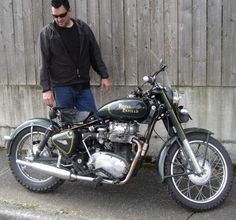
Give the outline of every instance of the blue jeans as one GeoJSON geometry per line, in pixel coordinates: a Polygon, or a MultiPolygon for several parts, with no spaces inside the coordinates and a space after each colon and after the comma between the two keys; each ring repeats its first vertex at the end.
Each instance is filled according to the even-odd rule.
{"type": "Polygon", "coordinates": [[[81,111],[87,111],[92,112],[96,114],[98,112],[97,111],[93,95],[90,89],[86,89],[78,91],[71,86],[62,86],[58,87],[54,87],[53,89],[54,95],[56,101],[56,105],[57,107],[66,108],[76,108],[81,111]]]}

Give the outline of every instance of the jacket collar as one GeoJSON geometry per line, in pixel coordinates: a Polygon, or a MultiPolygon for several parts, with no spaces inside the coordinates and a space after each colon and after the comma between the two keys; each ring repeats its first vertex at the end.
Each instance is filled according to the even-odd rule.
{"type": "MultiPolygon", "coordinates": [[[[82,47],[84,40],[85,37],[84,34],[83,30],[80,23],[80,20],[78,20],[72,19],[72,20],[77,26],[79,34],[80,48],[80,56],[82,52],[82,48],[84,47],[82,47]]],[[[58,31],[55,26],[53,22],[52,21],[49,25],[49,27],[56,35],[59,39],[65,50],[66,52],[66,49],[62,40],[58,31]]]]}

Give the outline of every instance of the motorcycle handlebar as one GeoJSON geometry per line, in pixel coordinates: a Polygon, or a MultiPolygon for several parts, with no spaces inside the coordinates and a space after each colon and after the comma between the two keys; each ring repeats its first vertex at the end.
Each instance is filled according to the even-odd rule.
{"type": "Polygon", "coordinates": [[[160,68],[161,69],[155,72],[150,76],[144,76],[143,79],[144,82],[147,83],[153,84],[155,81],[156,77],[158,74],[166,69],[167,65],[163,64],[161,64],[160,68]]]}
{"type": "MultiPolygon", "coordinates": [[[[156,80],[156,76],[161,72],[164,71],[167,66],[168,65],[166,65],[162,63],[160,66],[160,69],[152,74],[152,76],[150,73],[150,76],[145,76],[144,75],[143,80],[145,83],[143,85],[146,83],[148,83],[154,86],[156,80]]],[[[138,87],[137,88],[136,90],[132,92],[131,97],[132,95],[132,94],[137,97],[142,97],[150,94],[148,90],[148,92],[143,92],[142,88],[138,87]]]]}

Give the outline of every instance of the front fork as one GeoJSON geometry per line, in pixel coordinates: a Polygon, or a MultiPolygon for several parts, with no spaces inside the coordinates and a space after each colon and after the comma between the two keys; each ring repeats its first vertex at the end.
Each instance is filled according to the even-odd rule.
{"type": "Polygon", "coordinates": [[[190,160],[190,161],[192,164],[194,170],[197,175],[201,175],[203,171],[202,170],[198,163],[196,158],[187,139],[183,140],[185,141],[182,141],[184,149],[190,160]]]}
{"type": "Polygon", "coordinates": [[[168,114],[174,127],[176,133],[177,133],[180,140],[183,144],[183,148],[189,158],[190,161],[195,174],[200,175],[201,175],[203,171],[199,165],[199,164],[193,152],[182,127],[177,118],[172,106],[171,105],[164,91],[162,91],[162,95],[163,101],[166,105],[168,114]]]}

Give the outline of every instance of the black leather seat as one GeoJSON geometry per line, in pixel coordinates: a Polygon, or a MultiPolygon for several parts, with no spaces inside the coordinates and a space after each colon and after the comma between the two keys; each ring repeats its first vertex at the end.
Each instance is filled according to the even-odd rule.
{"type": "Polygon", "coordinates": [[[92,112],[84,111],[79,111],[78,109],[70,108],[63,108],[55,107],[50,110],[50,117],[52,120],[51,114],[52,116],[56,114],[56,115],[60,120],[62,123],[67,124],[79,124],[85,121],[93,114],[92,112]]]}

